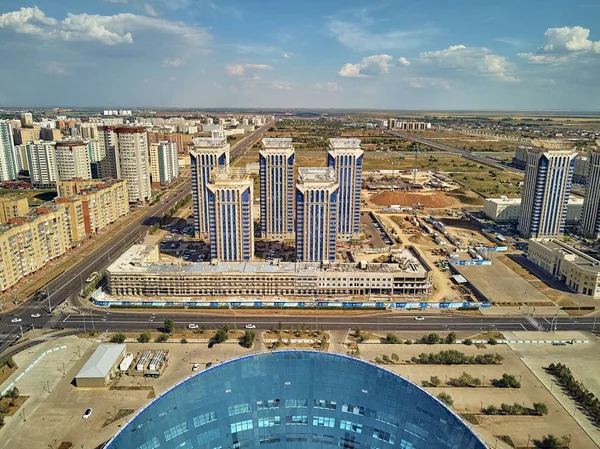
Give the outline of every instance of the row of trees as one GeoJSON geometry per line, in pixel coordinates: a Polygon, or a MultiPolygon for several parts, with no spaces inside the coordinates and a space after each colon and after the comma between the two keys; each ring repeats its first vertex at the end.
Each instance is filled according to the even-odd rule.
{"type": "MultiPolygon", "coordinates": [[[[476,387],[482,385],[480,380],[463,371],[462,375],[457,378],[451,378],[446,384],[450,386],[459,387],[476,387]]],[[[498,388],[520,388],[521,386],[520,382],[512,375],[504,373],[500,379],[492,380],[492,385],[498,388]]],[[[431,376],[428,381],[423,381],[423,387],[437,387],[443,384],[441,380],[438,376],[431,376]]]]}
{"type": "Polygon", "coordinates": [[[481,410],[485,415],[519,415],[542,416],[548,414],[548,408],[546,404],[542,403],[533,403],[533,407],[527,407],[522,404],[517,403],[511,404],[502,403],[499,408],[493,405],[491,405],[481,410]]]}
{"type": "Polygon", "coordinates": [[[504,357],[497,353],[494,354],[490,353],[474,356],[466,354],[456,350],[445,350],[438,353],[421,353],[418,357],[414,356],[410,359],[413,363],[422,364],[436,364],[449,365],[472,364],[489,365],[500,364],[504,357]]]}
{"type": "Polygon", "coordinates": [[[588,390],[583,384],[575,379],[571,371],[566,365],[560,363],[556,364],[552,363],[545,369],[554,376],[557,382],[576,403],[583,408],[596,423],[600,423],[600,402],[593,393],[588,390]]]}

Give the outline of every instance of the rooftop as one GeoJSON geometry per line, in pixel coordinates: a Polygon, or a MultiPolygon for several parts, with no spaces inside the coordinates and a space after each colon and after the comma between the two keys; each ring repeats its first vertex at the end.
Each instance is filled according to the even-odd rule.
{"type": "Polygon", "coordinates": [[[536,241],[536,243],[540,244],[554,251],[563,253],[567,256],[566,259],[580,267],[585,268],[589,271],[600,273],[600,261],[556,239],[550,239],[548,240],[536,241]]]}
{"type": "Polygon", "coordinates": [[[330,138],[329,143],[330,147],[336,149],[360,149],[361,140],[357,138],[330,138]]]}
{"type": "Polygon", "coordinates": [[[292,145],[292,138],[265,138],[261,140],[265,148],[290,148],[292,145]]]}
{"type": "MultiPolygon", "coordinates": [[[[497,198],[486,198],[485,201],[500,205],[520,205],[522,200],[521,198],[510,198],[505,196],[497,198]]],[[[583,205],[584,199],[582,198],[570,196],[567,204],[574,205],[583,205]]]]}
{"type": "Polygon", "coordinates": [[[222,148],[228,144],[226,137],[197,137],[191,140],[196,147],[203,148],[222,148]]]}
{"type": "Polygon", "coordinates": [[[234,168],[229,167],[225,168],[221,168],[215,169],[211,172],[211,182],[215,183],[222,182],[232,181],[249,180],[249,175],[245,168],[234,168]]]}
{"type": "Polygon", "coordinates": [[[76,376],[76,378],[105,378],[125,350],[126,346],[125,344],[101,344],[87,361],[76,376]]]}
{"type": "Polygon", "coordinates": [[[323,181],[336,182],[336,174],[335,170],[331,167],[302,167],[298,169],[298,180],[303,182],[318,181],[323,181]]]}

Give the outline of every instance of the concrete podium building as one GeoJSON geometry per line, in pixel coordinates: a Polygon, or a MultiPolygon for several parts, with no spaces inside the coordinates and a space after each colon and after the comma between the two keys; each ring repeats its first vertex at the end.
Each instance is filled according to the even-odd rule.
{"type": "Polygon", "coordinates": [[[104,387],[109,384],[116,374],[120,363],[126,355],[126,344],[101,344],[95,351],[78,373],[75,378],[75,383],[77,387],[104,387]]]}

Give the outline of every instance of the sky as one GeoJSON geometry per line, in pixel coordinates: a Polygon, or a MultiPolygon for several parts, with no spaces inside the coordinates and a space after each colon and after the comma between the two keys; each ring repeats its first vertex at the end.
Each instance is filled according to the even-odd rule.
{"type": "Polygon", "coordinates": [[[423,2],[399,0],[287,0],[35,0],[0,0],[0,106],[157,107],[205,108],[336,108],[462,110],[600,110],[600,0],[504,0],[491,2],[479,0],[431,0],[423,2]]]}

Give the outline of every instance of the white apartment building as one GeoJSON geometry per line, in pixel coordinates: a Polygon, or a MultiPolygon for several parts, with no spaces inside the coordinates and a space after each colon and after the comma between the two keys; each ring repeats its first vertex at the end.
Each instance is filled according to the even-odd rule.
{"type": "Polygon", "coordinates": [[[88,148],[87,144],[83,141],[71,140],[65,140],[56,143],[55,147],[58,179],[63,181],[70,180],[74,178],[88,179],[92,178],[88,148]]]}
{"type": "Polygon", "coordinates": [[[12,180],[17,179],[20,163],[20,157],[18,162],[16,157],[17,155],[14,144],[12,133],[12,128],[10,123],[6,121],[0,121],[0,181],[12,180]]]}
{"type": "Polygon", "coordinates": [[[152,184],[158,184],[165,186],[170,184],[179,177],[179,168],[177,142],[163,141],[162,142],[150,144],[150,160],[152,180],[152,184]]]}
{"type": "MultiPolygon", "coordinates": [[[[504,196],[499,198],[486,198],[484,201],[484,214],[490,219],[498,223],[518,223],[521,215],[521,198],[509,198],[504,196]]],[[[566,219],[566,224],[573,224],[577,223],[581,220],[584,202],[584,199],[570,196],[568,201],[566,219]]]]}
{"type": "Polygon", "coordinates": [[[148,201],[151,197],[151,181],[147,143],[147,135],[145,127],[119,127],[115,129],[117,136],[117,142],[120,165],[120,179],[126,180],[129,198],[129,202],[143,202],[148,201]]]}
{"type": "Polygon", "coordinates": [[[37,141],[29,142],[25,144],[29,166],[29,172],[32,184],[36,187],[52,187],[58,179],[58,171],[56,157],[55,142],[37,141]]]}

